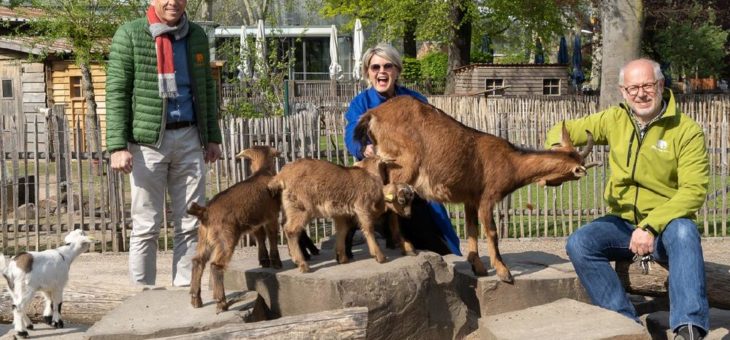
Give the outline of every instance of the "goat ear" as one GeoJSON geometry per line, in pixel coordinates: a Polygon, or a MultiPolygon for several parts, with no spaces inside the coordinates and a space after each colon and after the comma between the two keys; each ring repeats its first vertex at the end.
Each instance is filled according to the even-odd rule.
{"type": "Polygon", "coordinates": [[[573,144],[570,137],[570,134],[567,129],[565,121],[563,121],[562,124],[562,132],[561,145],[566,148],[573,148],[573,144]]]}

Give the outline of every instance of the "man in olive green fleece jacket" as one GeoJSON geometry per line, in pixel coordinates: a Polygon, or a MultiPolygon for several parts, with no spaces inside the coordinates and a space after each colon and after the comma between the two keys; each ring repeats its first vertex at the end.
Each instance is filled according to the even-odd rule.
{"type": "Polygon", "coordinates": [[[129,260],[130,278],[134,284],[155,285],[157,244],[164,215],[165,191],[169,193],[171,201],[171,220],[174,228],[172,282],[177,287],[190,285],[192,262],[197,243],[197,218],[186,214],[187,207],[193,202],[203,205],[205,198],[205,162],[215,162],[220,156],[221,134],[217,119],[217,99],[210,67],[208,38],[201,27],[189,21],[185,12],[186,0],[152,0],[145,17],[125,24],[118,29],[112,41],[107,77],[107,128],[106,137],[108,150],[111,154],[111,168],[130,174],[133,227],[130,239],[129,260]]]}
{"type": "MultiPolygon", "coordinates": [[[[596,144],[609,145],[610,176],[603,195],[609,207],[609,214],[581,227],[569,237],[566,249],[580,279],[594,304],[613,310],[637,321],[636,313],[609,261],[624,260],[651,255],[655,260],[669,263],[670,324],[678,339],[698,339],[705,335],[709,328],[704,266],[700,236],[694,221],[695,213],[705,201],[709,180],[708,160],[703,130],[698,124],[679,110],[671,90],[664,90],[664,79],[659,65],[652,60],[640,59],[630,62],[620,70],[619,84],[625,103],[583,118],[567,121],[565,125],[576,145],[586,144],[586,130],[592,132],[596,144]]],[[[560,125],[549,130],[546,146],[549,147],[560,140],[560,125]]]]}

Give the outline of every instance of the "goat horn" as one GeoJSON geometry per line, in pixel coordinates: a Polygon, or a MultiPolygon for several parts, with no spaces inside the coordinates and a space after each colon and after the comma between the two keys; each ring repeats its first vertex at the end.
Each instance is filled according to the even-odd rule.
{"type": "Polygon", "coordinates": [[[592,149],[594,142],[592,133],[590,131],[586,130],[587,136],[587,141],[586,145],[582,151],[578,154],[582,157],[581,158],[585,159],[589,155],[592,150],[592,149]]]}
{"type": "Polygon", "coordinates": [[[584,166],[586,169],[586,170],[599,165],[602,165],[602,162],[598,161],[594,161],[589,163],[584,166]]]}

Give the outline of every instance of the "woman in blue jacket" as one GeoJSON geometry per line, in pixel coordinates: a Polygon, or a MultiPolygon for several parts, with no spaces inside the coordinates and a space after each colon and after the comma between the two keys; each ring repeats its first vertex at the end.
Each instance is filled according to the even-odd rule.
{"type": "MultiPolygon", "coordinates": [[[[398,79],[402,69],[402,62],[399,53],[390,45],[381,43],[365,52],[362,59],[362,74],[366,74],[369,87],[354,98],[351,102],[346,115],[345,141],[348,151],[359,160],[375,154],[371,144],[362,145],[359,141],[354,139],[354,130],[360,117],[368,110],[376,107],[393,97],[401,95],[409,95],[427,104],[427,100],[422,94],[399,85],[398,79]]],[[[416,249],[429,250],[442,255],[451,253],[461,255],[458,238],[445,208],[441,203],[423,200],[419,196],[413,202],[411,218],[399,218],[402,235],[411,242],[416,249]]]]}

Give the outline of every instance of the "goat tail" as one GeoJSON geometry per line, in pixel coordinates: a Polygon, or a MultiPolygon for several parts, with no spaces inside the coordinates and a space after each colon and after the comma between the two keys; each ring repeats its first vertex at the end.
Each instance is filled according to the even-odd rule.
{"type": "Polygon", "coordinates": [[[196,202],[192,202],[190,206],[187,211],[188,214],[195,216],[202,222],[205,223],[207,220],[207,208],[203,206],[198,205],[196,202]]]}
{"type": "Polygon", "coordinates": [[[372,113],[369,111],[362,115],[357,124],[354,130],[354,139],[359,142],[362,146],[375,142],[371,137],[369,131],[370,122],[372,118],[372,113]]]}

